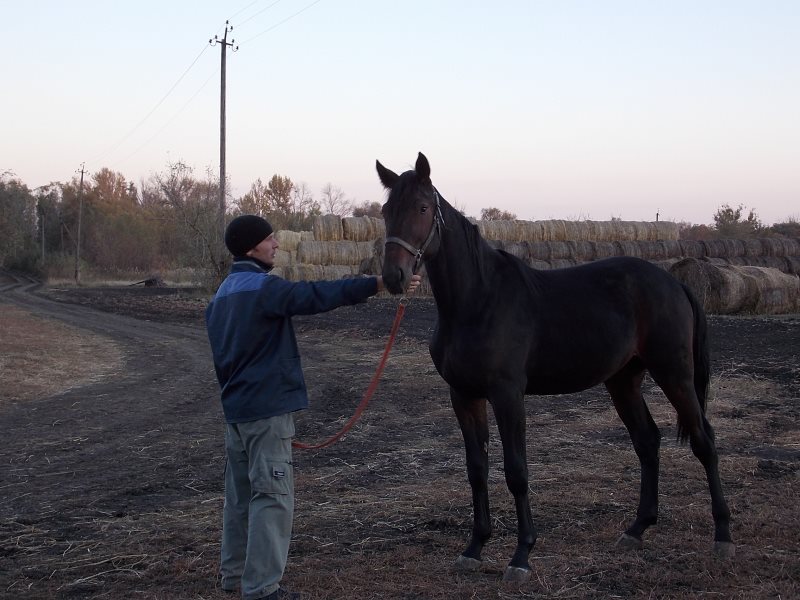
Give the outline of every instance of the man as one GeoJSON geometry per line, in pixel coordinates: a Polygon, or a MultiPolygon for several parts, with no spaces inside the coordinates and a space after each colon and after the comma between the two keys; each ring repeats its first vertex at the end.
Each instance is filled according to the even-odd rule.
{"type": "MultiPolygon", "coordinates": [[[[308,407],[307,393],[291,317],[298,314],[314,314],[365,301],[383,289],[381,276],[316,282],[290,282],[269,273],[279,246],[270,224],[258,215],[243,215],[234,219],[225,230],[225,243],[234,258],[230,274],[223,282],[206,310],[206,322],[226,423],[225,443],[227,456],[220,573],[222,590],[233,591],[239,586],[243,600],[300,598],[299,594],[289,593],[279,586],[287,560],[293,519],[294,495],[291,442],[294,431],[293,412],[308,407]]],[[[419,286],[420,276],[414,276],[408,291],[413,292],[419,286]]]]}

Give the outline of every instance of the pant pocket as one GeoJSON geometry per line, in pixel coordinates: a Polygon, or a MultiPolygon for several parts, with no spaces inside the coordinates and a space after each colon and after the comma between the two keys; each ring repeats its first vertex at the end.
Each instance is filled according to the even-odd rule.
{"type": "Polygon", "coordinates": [[[254,466],[251,476],[251,484],[254,491],[261,493],[281,495],[287,495],[292,493],[294,485],[293,468],[291,463],[283,461],[263,460],[254,466]]]}

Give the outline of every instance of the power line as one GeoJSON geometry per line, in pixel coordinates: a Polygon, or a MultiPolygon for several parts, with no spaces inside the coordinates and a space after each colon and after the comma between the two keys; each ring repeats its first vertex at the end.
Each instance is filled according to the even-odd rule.
{"type": "MultiPolygon", "coordinates": [[[[237,24],[237,27],[240,27],[254,18],[263,13],[277,4],[282,0],[276,0],[264,8],[255,13],[243,21],[237,24]]],[[[256,4],[256,2],[252,2],[248,7],[256,4]]],[[[236,14],[238,14],[244,11],[240,11],[236,14]]]]}
{"type": "Polygon", "coordinates": [[[316,0],[295,13],[286,18],[263,31],[242,42],[240,42],[240,46],[245,44],[273,30],[282,25],[288,21],[301,14],[323,0],[316,0]]]}
{"type": "Polygon", "coordinates": [[[93,160],[98,163],[106,158],[118,148],[152,116],[152,115],[170,95],[203,55],[210,46],[205,45],[201,51],[166,93],[150,111],[126,134],[115,144],[105,152],[93,160]]]}

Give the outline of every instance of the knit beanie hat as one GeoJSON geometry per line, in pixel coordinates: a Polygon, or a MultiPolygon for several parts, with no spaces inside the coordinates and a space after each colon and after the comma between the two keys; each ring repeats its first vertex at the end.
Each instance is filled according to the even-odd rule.
{"type": "Polygon", "coordinates": [[[224,237],[225,244],[233,256],[242,256],[259,244],[273,232],[273,228],[266,220],[259,216],[255,215],[242,215],[233,219],[226,229],[224,237]]]}

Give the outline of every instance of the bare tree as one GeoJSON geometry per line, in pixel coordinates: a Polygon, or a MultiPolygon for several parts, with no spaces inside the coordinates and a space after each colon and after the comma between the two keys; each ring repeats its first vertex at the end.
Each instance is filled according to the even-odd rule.
{"type": "Polygon", "coordinates": [[[342,217],[352,214],[353,209],[353,202],[347,199],[344,192],[338,187],[334,186],[329,182],[321,190],[322,195],[321,206],[326,214],[332,214],[342,217]]]}

